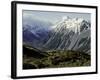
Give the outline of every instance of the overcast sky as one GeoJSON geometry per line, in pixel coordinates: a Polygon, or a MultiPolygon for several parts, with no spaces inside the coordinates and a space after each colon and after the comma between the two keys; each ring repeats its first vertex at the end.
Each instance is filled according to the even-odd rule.
{"type": "Polygon", "coordinates": [[[91,19],[91,14],[89,13],[80,13],[66,12],[59,12],[45,11],[37,11],[31,10],[33,11],[29,10],[23,10],[23,19],[31,18],[36,19],[43,20],[44,21],[48,21],[54,23],[58,22],[58,21],[62,20],[63,17],[68,16],[71,18],[77,18],[75,17],[81,18],[81,17],[86,20],[90,21],[91,19]]]}

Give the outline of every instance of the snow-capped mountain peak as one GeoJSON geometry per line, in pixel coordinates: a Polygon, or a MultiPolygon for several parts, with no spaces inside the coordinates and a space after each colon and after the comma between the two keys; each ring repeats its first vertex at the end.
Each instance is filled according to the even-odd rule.
{"type": "Polygon", "coordinates": [[[50,37],[46,43],[44,45],[45,48],[51,50],[56,50],[54,49],[61,50],[71,50],[82,51],[88,53],[90,53],[90,44],[91,40],[89,39],[91,39],[90,34],[90,22],[87,22],[85,19],[81,18],[71,18],[63,17],[61,22],[59,22],[55,25],[53,26],[56,28],[54,28],[50,37]]]}
{"type": "MultiPolygon", "coordinates": [[[[62,20],[56,24],[54,26],[56,31],[59,32],[57,30],[61,29],[60,30],[63,28],[64,29],[68,29],[66,30],[72,31],[76,33],[80,33],[81,29],[80,31],[82,25],[86,23],[82,23],[85,21],[83,18],[70,18],[69,16],[66,16],[62,17],[62,20]]],[[[89,28],[89,25],[86,26],[89,28]]],[[[86,22],[87,22],[87,21],[86,20],[86,22]]]]}

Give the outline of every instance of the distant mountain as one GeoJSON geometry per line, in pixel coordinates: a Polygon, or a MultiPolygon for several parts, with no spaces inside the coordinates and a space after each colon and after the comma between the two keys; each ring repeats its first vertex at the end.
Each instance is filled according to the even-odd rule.
{"type": "Polygon", "coordinates": [[[34,47],[39,48],[43,47],[42,46],[47,40],[49,36],[48,34],[51,29],[49,26],[53,25],[49,22],[47,22],[35,19],[29,18],[25,18],[23,21],[23,39],[24,43],[27,43],[33,46],[34,47]]]}
{"type": "Polygon", "coordinates": [[[63,18],[62,21],[61,21],[54,25],[55,27],[53,31],[52,29],[52,34],[51,36],[44,46],[45,49],[50,50],[76,50],[85,52],[90,53],[90,45],[91,39],[90,34],[91,36],[90,32],[90,28],[91,28],[90,22],[87,21],[81,18],[76,18],[72,19],[68,17],[67,18],[63,18]]]}

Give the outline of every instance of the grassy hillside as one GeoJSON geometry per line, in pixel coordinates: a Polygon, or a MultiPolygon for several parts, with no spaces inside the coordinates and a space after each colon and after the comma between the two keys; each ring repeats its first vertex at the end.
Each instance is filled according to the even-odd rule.
{"type": "Polygon", "coordinates": [[[58,50],[43,52],[35,48],[34,48],[27,46],[23,46],[23,69],[33,69],[48,68],[56,68],[60,67],[58,68],[63,67],[77,67],[84,66],[88,66],[92,65],[90,64],[91,62],[90,55],[87,54],[83,52],[74,51],[70,50],[58,50]]]}

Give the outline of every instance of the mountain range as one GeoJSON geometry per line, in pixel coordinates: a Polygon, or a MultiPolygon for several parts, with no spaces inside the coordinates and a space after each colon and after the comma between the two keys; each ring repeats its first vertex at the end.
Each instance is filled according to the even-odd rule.
{"type": "Polygon", "coordinates": [[[91,26],[90,22],[85,20],[86,19],[79,18],[75,18],[65,17],[67,18],[63,18],[62,20],[55,24],[54,25],[52,23],[38,20],[32,20],[34,19],[30,20],[29,19],[25,21],[24,20],[23,29],[23,39],[24,43],[27,43],[34,47],[44,51],[53,50],[72,50],[85,52],[89,54],[90,54],[90,52],[91,46],[90,48],[91,42],[91,26]],[[53,29],[52,27],[53,26],[53,29]]]}

